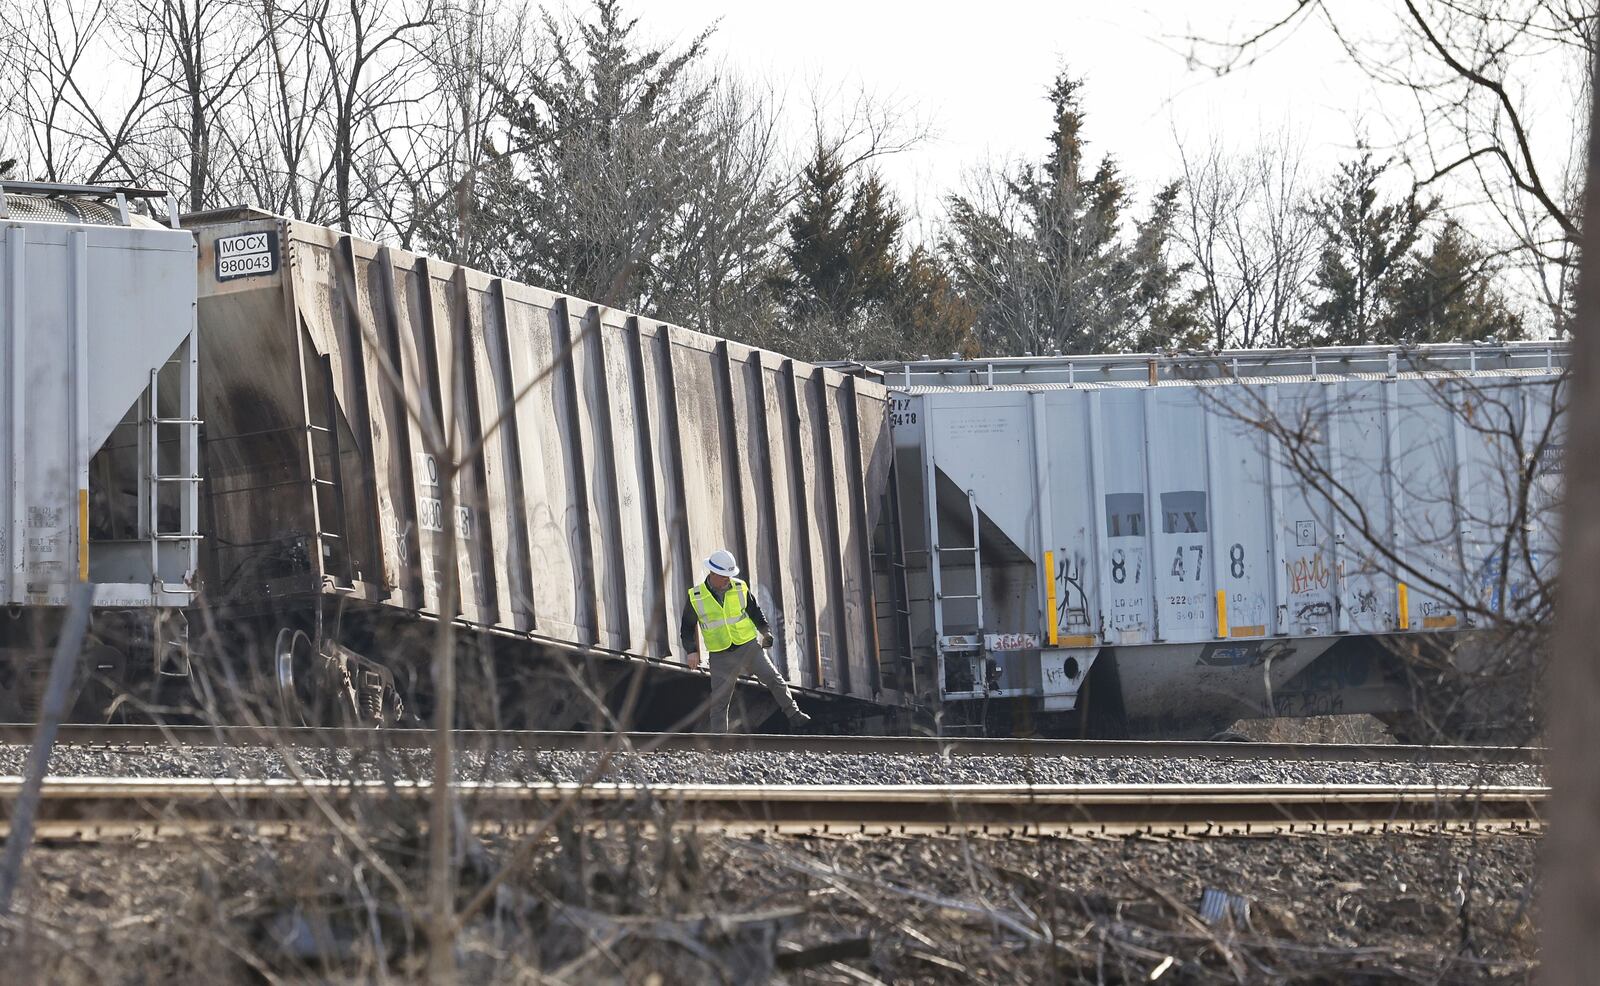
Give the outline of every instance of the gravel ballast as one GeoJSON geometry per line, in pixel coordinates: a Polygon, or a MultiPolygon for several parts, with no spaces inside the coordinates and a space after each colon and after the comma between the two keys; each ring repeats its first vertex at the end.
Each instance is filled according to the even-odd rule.
{"type": "MultiPolygon", "coordinates": [[[[616,756],[602,780],[655,784],[863,785],[868,784],[1190,784],[1203,783],[1323,785],[1368,784],[1416,786],[1495,785],[1542,786],[1542,770],[1532,765],[1478,765],[1447,763],[1289,761],[1265,758],[1113,758],[902,755],[898,754],[698,752],[677,751],[616,756]]],[[[296,775],[287,760],[291,755],[304,775],[319,778],[430,778],[430,750],[344,751],[301,749],[282,751],[265,747],[125,747],[59,746],[51,757],[50,774],[57,776],[284,778],[296,775]]],[[[527,782],[586,780],[600,756],[591,752],[507,750],[489,753],[468,750],[457,755],[458,775],[462,780],[527,782]]],[[[26,761],[26,747],[0,745],[0,774],[19,775],[26,761]]]]}

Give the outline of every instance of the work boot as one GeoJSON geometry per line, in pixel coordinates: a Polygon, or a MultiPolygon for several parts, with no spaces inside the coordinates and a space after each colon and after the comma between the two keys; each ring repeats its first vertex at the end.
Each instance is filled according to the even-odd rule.
{"type": "Polygon", "coordinates": [[[802,727],[809,726],[813,721],[812,717],[798,709],[787,717],[791,727],[802,727]]]}

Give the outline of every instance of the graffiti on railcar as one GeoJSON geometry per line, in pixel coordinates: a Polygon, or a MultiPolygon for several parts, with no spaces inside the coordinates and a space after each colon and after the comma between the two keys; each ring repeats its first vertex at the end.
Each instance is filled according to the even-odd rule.
{"type": "Polygon", "coordinates": [[[1319,551],[1308,557],[1284,560],[1290,594],[1303,594],[1327,589],[1333,579],[1343,577],[1343,562],[1332,568],[1326,562],[1321,552],[1319,551]]]}
{"type": "Polygon", "coordinates": [[[1055,577],[1057,585],[1057,626],[1062,633],[1082,633],[1092,630],[1087,594],[1084,587],[1086,567],[1086,560],[1082,554],[1066,555],[1064,551],[1057,559],[1055,577]]]}
{"type": "Polygon", "coordinates": [[[1296,675],[1272,696],[1275,715],[1297,717],[1340,714],[1345,710],[1347,692],[1372,684],[1379,667],[1368,652],[1360,649],[1350,649],[1325,654],[1296,675]]]}
{"type": "Polygon", "coordinates": [[[1543,571],[1539,553],[1530,550],[1525,556],[1512,559],[1511,571],[1506,567],[1507,557],[1505,552],[1493,552],[1480,568],[1478,577],[1479,595],[1484,609],[1496,613],[1513,613],[1535,597],[1542,587],[1536,573],[1543,571]]]}

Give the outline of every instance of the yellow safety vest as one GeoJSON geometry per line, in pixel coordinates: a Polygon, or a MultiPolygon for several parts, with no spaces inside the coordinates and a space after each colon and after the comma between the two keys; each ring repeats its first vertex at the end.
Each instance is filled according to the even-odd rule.
{"type": "Polygon", "coordinates": [[[759,631],[746,612],[748,585],[739,579],[732,579],[721,603],[704,583],[696,584],[688,590],[691,603],[695,608],[707,649],[711,652],[720,652],[756,639],[759,631]]]}

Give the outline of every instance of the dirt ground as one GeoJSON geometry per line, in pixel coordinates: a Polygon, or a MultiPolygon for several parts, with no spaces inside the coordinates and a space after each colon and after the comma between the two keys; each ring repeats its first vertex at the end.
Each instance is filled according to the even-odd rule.
{"type": "MultiPolygon", "coordinates": [[[[629,826],[606,833],[571,827],[530,847],[486,905],[467,920],[457,948],[464,982],[628,984],[723,983],[1252,983],[1527,982],[1536,966],[1531,908],[1538,838],[1529,835],[1411,834],[1194,839],[1106,838],[664,836],[629,826]],[[1207,889],[1233,894],[1201,912],[1207,889]]],[[[366,824],[356,841],[328,836],[284,842],[241,838],[37,848],[16,913],[4,927],[7,983],[400,982],[415,978],[426,942],[418,917],[422,870],[414,831],[366,824]]],[[[465,905],[506,860],[514,843],[504,836],[462,846],[459,900],[465,905]]]]}

